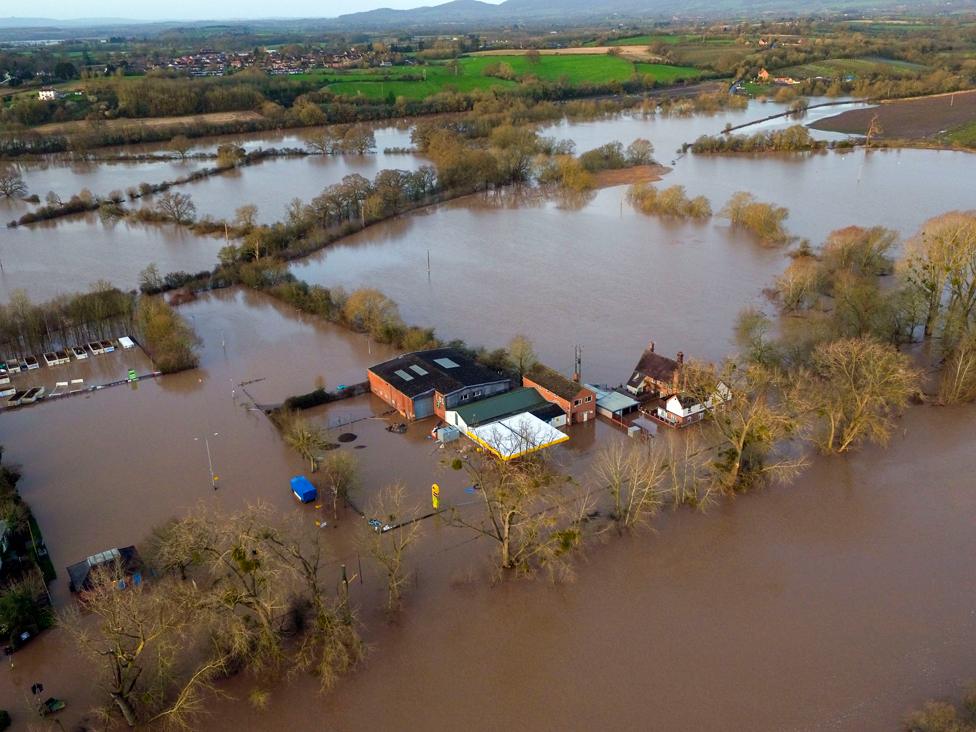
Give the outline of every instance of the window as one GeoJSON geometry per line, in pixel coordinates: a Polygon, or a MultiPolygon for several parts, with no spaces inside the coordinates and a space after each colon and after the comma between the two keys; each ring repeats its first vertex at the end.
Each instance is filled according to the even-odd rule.
{"type": "Polygon", "coordinates": [[[449,358],[437,358],[433,359],[434,362],[443,368],[448,369],[454,368],[458,368],[460,366],[458,364],[449,358]]]}
{"type": "Polygon", "coordinates": [[[578,399],[573,402],[574,407],[575,406],[579,406],[582,404],[582,400],[578,399]]]}
{"type": "Polygon", "coordinates": [[[393,372],[403,380],[408,382],[413,380],[413,377],[404,370],[398,370],[393,372]]]}
{"type": "Polygon", "coordinates": [[[588,396],[585,398],[585,402],[588,403],[592,401],[592,396],[588,396]]]}
{"type": "Polygon", "coordinates": [[[463,401],[465,401],[469,399],[469,394],[467,393],[465,393],[461,395],[460,399],[463,401]]]}
{"type": "Polygon", "coordinates": [[[474,393],[474,397],[477,398],[482,396],[482,391],[480,390],[476,390],[474,393]]]}
{"type": "Polygon", "coordinates": [[[411,365],[410,368],[413,372],[420,376],[426,376],[429,372],[419,366],[415,365],[411,365]]]}

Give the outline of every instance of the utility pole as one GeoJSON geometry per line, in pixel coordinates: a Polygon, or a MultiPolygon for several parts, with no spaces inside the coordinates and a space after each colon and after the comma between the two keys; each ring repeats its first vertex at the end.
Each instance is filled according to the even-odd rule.
{"type": "MultiPolygon", "coordinates": [[[[211,450],[209,446],[209,435],[205,435],[204,439],[207,455],[211,486],[215,492],[217,489],[216,482],[220,477],[215,475],[211,450]]],[[[212,436],[219,436],[219,433],[214,432],[212,436]]],[[[199,438],[194,437],[194,441],[199,441],[199,438]]]]}

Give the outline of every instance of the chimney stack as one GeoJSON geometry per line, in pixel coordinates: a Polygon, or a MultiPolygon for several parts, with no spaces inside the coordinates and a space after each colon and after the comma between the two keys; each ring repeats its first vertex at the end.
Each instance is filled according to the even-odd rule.
{"type": "Polygon", "coordinates": [[[677,354],[677,360],[676,358],[678,365],[683,364],[684,356],[683,352],[679,351],[677,354]]]}
{"type": "Polygon", "coordinates": [[[655,350],[655,343],[652,339],[649,344],[648,349],[652,354],[655,350]]]}

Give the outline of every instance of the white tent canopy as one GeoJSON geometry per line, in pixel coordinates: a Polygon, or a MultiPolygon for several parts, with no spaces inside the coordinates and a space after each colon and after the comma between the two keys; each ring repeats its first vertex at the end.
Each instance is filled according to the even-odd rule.
{"type": "Polygon", "coordinates": [[[569,440],[568,436],[531,414],[527,412],[471,429],[466,434],[479,444],[500,458],[507,461],[521,456],[569,440]]]}

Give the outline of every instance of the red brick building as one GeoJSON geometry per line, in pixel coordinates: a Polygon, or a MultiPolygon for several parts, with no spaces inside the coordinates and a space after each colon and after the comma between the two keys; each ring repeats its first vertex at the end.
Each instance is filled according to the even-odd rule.
{"type": "Polygon", "coordinates": [[[523,386],[535,388],[545,400],[561,407],[567,415],[568,424],[591,421],[596,418],[596,395],[594,391],[541,364],[536,364],[523,377],[523,386]]]}
{"type": "Polygon", "coordinates": [[[511,387],[511,381],[502,374],[478,364],[457,349],[443,348],[407,354],[372,367],[367,371],[371,392],[393,407],[408,420],[417,420],[436,415],[443,420],[446,410],[508,391],[511,387]]]}
{"type": "Polygon", "coordinates": [[[663,397],[668,397],[680,392],[680,374],[683,361],[683,353],[679,352],[675,360],[656,353],[654,341],[652,341],[635,367],[633,374],[627,384],[627,390],[636,396],[648,393],[663,397]]]}

